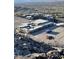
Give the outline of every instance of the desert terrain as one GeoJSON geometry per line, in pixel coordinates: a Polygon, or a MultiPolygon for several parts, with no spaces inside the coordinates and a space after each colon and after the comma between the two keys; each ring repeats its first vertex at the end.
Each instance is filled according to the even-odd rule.
{"type": "MultiPolygon", "coordinates": [[[[14,54],[15,59],[64,59],[64,24],[61,26],[60,26],[56,24],[64,23],[64,2],[53,2],[51,3],[32,3],[20,4],[16,4],[14,7],[14,27],[15,25],[14,30],[15,30],[14,37],[15,38],[14,41],[14,50],[15,56],[14,54]],[[53,22],[48,20],[49,19],[45,20],[49,22],[47,23],[52,23],[50,22],[54,23],[55,21],[55,24],[53,26],[44,28],[45,29],[39,30],[38,31],[31,34],[28,33],[28,34],[24,33],[23,35],[19,35],[16,31],[17,28],[24,23],[30,23],[29,20],[31,20],[31,22],[33,22],[39,19],[34,20],[36,19],[30,19],[29,19],[24,16],[26,15],[30,15],[33,14],[40,14],[44,16],[45,15],[50,15],[54,18],[51,20],[55,19],[54,20],[53,22]],[[25,34],[28,36],[24,36],[24,34],[25,34]],[[51,37],[49,40],[49,36],[51,37]]],[[[40,20],[40,15],[39,18],[40,20]]]]}

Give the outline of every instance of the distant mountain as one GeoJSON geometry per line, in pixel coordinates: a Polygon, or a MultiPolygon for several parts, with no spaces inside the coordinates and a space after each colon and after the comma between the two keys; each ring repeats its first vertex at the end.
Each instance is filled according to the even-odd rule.
{"type": "Polygon", "coordinates": [[[64,6],[64,1],[58,1],[54,2],[30,2],[26,3],[28,2],[22,3],[15,4],[15,6],[18,5],[38,5],[36,6],[45,5],[60,5],[64,6]]]}
{"type": "Polygon", "coordinates": [[[31,2],[52,2],[61,1],[65,1],[63,0],[14,0],[14,3],[20,3],[31,2]]]}

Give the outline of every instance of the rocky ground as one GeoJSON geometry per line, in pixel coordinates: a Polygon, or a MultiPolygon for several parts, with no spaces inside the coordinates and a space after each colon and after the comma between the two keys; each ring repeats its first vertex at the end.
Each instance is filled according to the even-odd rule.
{"type": "Polygon", "coordinates": [[[25,37],[20,37],[22,36],[18,37],[20,36],[15,34],[16,39],[15,37],[15,42],[14,49],[15,47],[14,51],[15,55],[15,59],[62,59],[64,56],[64,49],[62,48],[54,47],[50,46],[52,45],[46,44],[43,42],[38,42],[33,40],[33,39],[25,37]]]}

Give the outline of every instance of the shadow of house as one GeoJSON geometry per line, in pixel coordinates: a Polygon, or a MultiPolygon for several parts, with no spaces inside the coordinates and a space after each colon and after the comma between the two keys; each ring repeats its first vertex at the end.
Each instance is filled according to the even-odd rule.
{"type": "MultiPolygon", "coordinates": [[[[52,29],[56,29],[57,27],[58,26],[51,25],[50,26],[46,26],[44,27],[31,32],[32,35],[37,35],[44,32],[49,29],[52,30],[52,29]],[[53,27],[52,28],[52,26],[53,26],[53,27]]],[[[54,32],[51,34],[59,34],[55,32],[54,32]]]]}
{"type": "Polygon", "coordinates": [[[56,35],[60,33],[58,32],[50,32],[47,34],[51,34],[56,35]]]}

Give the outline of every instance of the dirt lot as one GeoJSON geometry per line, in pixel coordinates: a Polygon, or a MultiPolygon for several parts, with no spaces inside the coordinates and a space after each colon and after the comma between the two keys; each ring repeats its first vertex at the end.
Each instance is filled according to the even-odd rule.
{"type": "Polygon", "coordinates": [[[54,38],[56,39],[51,39],[50,41],[47,37],[48,34],[45,32],[41,33],[37,35],[33,36],[33,39],[40,42],[44,42],[48,44],[52,44],[54,46],[58,46],[63,47],[64,45],[64,28],[63,27],[59,27],[53,30],[54,31],[59,33],[57,35],[51,34],[56,37],[54,38]]]}
{"type": "Polygon", "coordinates": [[[14,24],[16,29],[17,27],[18,26],[22,24],[20,23],[27,23],[28,21],[28,20],[20,17],[14,16],[14,24]]]}

